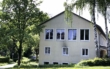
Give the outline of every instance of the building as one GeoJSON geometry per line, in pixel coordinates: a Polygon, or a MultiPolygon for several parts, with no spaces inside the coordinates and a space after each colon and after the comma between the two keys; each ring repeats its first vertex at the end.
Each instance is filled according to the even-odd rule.
{"type": "MultiPolygon", "coordinates": [[[[82,60],[89,59],[91,59],[97,56],[96,53],[97,49],[94,42],[94,34],[93,23],[92,23],[86,19],[78,15],[73,13],[73,21],[72,26],[68,25],[65,21],[65,17],[63,16],[65,16],[64,12],[61,12],[61,13],[48,20],[41,24],[41,25],[45,25],[45,28],[43,28],[43,32],[40,33],[40,44],[39,51],[40,49],[39,54],[39,63],[40,65],[47,64],[67,64],[76,63],[82,60]]],[[[97,25],[97,35],[98,45],[100,57],[102,57],[106,55],[106,46],[107,40],[106,42],[105,34],[100,26],[97,25]]]]}

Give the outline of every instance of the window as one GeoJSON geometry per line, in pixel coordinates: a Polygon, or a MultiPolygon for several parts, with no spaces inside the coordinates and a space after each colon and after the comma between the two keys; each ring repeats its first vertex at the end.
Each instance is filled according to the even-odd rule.
{"type": "Polygon", "coordinates": [[[53,62],[53,64],[58,64],[58,62],[53,62]]]}
{"type": "Polygon", "coordinates": [[[49,64],[49,62],[44,62],[44,64],[49,64]]]}
{"type": "Polygon", "coordinates": [[[82,49],[82,56],[87,56],[88,54],[88,49],[82,49]]]}
{"type": "Polygon", "coordinates": [[[68,48],[64,47],[66,48],[63,48],[63,55],[68,55],[68,48]]]}
{"type": "Polygon", "coordinates": [[[68,29],[68,40],[76,40],[76,29],[68,29]]]}
{"type": "Polygon", "coordinates": [[[65,36],[64,29],[57,29],[57,36],[56,36],[58,40],[64,40],[65,38],[65,36]]]}
{"type": "Polygon", "coordinates": [[[45,47],[45,54],[50,54],[50,47],[45,47]]]}
{"type": "Polygon", "coordinates": [[[89,30],[87,29],[81,29],[80,32],[80,40],[89,40],[89,30]]]}
{"type": "Polygon", "coordinates": [[[53,29],[46,29],[45,32],[45,39],[53,39],[53,29]]]}
{"type": "Polygon", "coordinates": [[[68,63],[63,63],[63,65],[68,65],[68,63]]]}

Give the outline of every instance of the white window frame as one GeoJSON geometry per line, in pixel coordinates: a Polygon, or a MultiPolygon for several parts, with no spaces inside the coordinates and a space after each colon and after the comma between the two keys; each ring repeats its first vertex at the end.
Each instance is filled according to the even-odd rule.
{"type": "MultiPolygon", "coordinates": [[[[64,41],[66,39],[65,36],[66,35],[65,31],[66,33],[65,29],[56,29],[56,40],[60,41],[64,41]],[[64,30],[64,39],[61,39],[61,36],[59,40],[58,38],[57,40],[57,30],[64,30]]],[[[61,31],[60,34],[61,35],[61,31]]]]}
{"type": "Polygon", "coordinates": [[[80,38],[79,38],[80,40],[81,41],[90,41],[90,29],[81,29],[79,30],[80,34],[79,34],[80,38]],[[89,30],[89,40],[85,40],[85,30],[89,30]],[[81,39],[80,33],[81,35],[81,30],[84,30],[84,40],[81,40],[80,37],[81,39]]]}
{"type": "Polygon", "coordinates": [[[51,53],[51,49],[49,53],[47,51],[46,53],[46,48],[52,49],[49,47],[45,47],[44,52],[44,53],[49,55],[51,53]]]}
{"type": "Polygon", "coordinates": [[[88,57],[89,55],[89,49],[87,48],[82,48],[81,51],[81,56],[84,57],[88,57]],[[84,51],[85,55],[83,55],[83,49],[86,50],[87,49],[88,50],[88,54],[86,56],[86,51],[84,51]]]}
{"type": "MultiPolygon", "coordinates": [[[[49,29],[50,30],[52,28],[47,28],[45,29],[44,30],[45,34],[44,32],[44,39],[47,40],[53,40],[54,38],[54,29],[52,29],[53,31],[53,39],[48,38],[50,39],[46,39],[46,30],[49,29]]],[[[49,36],[50,38],[50,33],[49,36]]]]}
{"type": "Polygon", "coordinates": [[[62,52],[63,55],[69,55],[69,48],[68,47],[63,47],[62,52]],[[67,48],[68,50],[68,54],[67,54],[63,52],[64,50],[64,48],[67,48]]]}
{"type": "Polygon", "coordinates": [[[68,37],[69,35],[69,30],[76,30],[76,39],[74,40],[69,40],[67,36],[67,39],[70,41],[76,41],[77,39],[77,29],[68,29],[68,37]]]}

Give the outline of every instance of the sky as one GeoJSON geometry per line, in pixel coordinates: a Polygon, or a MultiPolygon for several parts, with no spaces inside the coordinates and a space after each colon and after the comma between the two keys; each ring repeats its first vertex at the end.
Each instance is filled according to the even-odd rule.
{"type": "MultiPolygon", "coordinates": [[[[39,5],[40,10],[45,12],[49,14],[50,17],[52,17],[58,14],[63,11],[64,11],[64,6],[63,5],[66,0],[43,0],[43,4],[42,2],[40,6],[39,5]]],[[[96,13],[96,17],[99,17],[97,18],[96,19],[97,24],[101,26],[104,32],[105,32],[105,28],[104,19],[102,15],[96,13]]],[[[83,17],[89,20],[91,20],[91,18],[88,10],[86,8],[81,15],[83,17]]],[[[108,28],[110,32],[110,24],[108,24],[108,28]]],[[[78,14],[77,11],[75,11],[73,12],[78,14]]]]}
{"type": "MultiPolygon", "coordinates": [[[[64,11],[64,6],[63,5],[66,0],[41,0],[44,2],[42,3],[41,3],[39,7],[41,11],[48,13],[50,17],[52,17],[58,14],[63,11],[64,11]]],[[[105,32],[105,28],[104,19],[102,15],[98,14],[98,19],[97,17],[96,19],[97,24],[101,26],[104,32],[105,32]]],[[[81,15],[83,17],[89,20],[91,20],[91,18],[88,10],[86,8],[81,15]]],[[[108,23],[108,29],[110,32],[110,23],[108,23]]],[[[74,10],[74,13],[78,14],[77,11],[74,10]]],[[[97,16],[97,15],[96,13],[96,18],[97,16]]],[[[0,0],[1,1],[3,0],[0,0]]]]}

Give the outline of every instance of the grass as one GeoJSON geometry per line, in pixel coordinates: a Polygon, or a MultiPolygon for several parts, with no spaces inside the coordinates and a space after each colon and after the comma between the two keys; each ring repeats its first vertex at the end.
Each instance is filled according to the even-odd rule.
{"type": "Polygon", "coordinates": [[[13,69],[110,69],[110,66],[105,67],[101,66],[96,66],[92,67],[78,67],[80,68],[76,67],[78,68],[74,67],[45,67],[47,68],[43,67],[43,68],[38,67],[26,68],[10,68],[13,69]]]}
{"type": "Polygon", "coordinates": [[[38,66],[38,63],[34,62],[30,62],[26,64],[22,63],[20,67],[16,66],[13,68],[10,69],[110,69],[110,66],[94,66],[92,67],[88,66],[76,67],[75,68],[73,64],[71,65],[48,65],[38,66]]]}
{"type": "Polygon", "coordinates": [[[29,62],[27,63],[21,63],[21,66],[19,68],[17,65],[13,68],[8,68],[11,69],[110,69],[110,66],[94,66],[92,67],[88,66],[76,67],[75,68],[73,64],[71,65],[47,65],[39,66],[38,63],[34,62],[29,62]]]}
{"type": "Polygon", "coordinates": [[[0,63],[0,66],[5,66],[6,65],[16,63],[14,62],[8,62],[6,63],[0,63]]]}
{"type": "Polygon", "coordinates": [[[19,66],[16,65],[14,68],[8,68],[11,69],[110,69],[110,66],[81,66],[75,67],[75,64],[67,65],[44,65],[40,66],[42,65],[38,66],[40,65],[35,61],[31,61],[27,58],[23,58],[22,61],[21,65],[19,66]]]}
{"type": "Polygon", "coordinates": [[[0,66],[3,66],[9,64],[7,63],[0,63],[0,66]]]}
{"type": "Polygon", "coordinates": [[[11,58],[9,62],[0,62],[0,66],[4,66],[4,65],[16,63],[12,61],[12,60],[11,58]]]}

